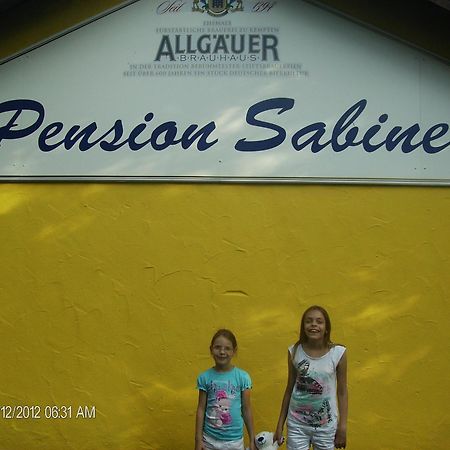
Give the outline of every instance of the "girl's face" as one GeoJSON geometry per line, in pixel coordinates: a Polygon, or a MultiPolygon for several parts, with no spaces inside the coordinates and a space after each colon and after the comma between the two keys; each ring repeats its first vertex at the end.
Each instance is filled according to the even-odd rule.
{"type": "Polygon", "coordinates": [[[326,330],[326,324],[324,316],[320,310],[310,310],[306,315],[304,319],[304,329],[308,340],[315,341],[324,341],[326,330]]]}
{"type": "Polygon", "coordinates": [[[218,370],[229,370],[231,367],[231,362],[233,355],[234,357],[235,350],[231,341],[223,336],[218,336],[214,341],[211,347],[211,354],[215,362],[216,368],[218,370]]]}

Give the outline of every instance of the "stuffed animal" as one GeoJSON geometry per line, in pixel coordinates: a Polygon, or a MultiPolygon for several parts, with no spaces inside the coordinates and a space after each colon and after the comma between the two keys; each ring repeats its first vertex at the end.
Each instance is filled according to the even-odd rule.
{"type": "Polygon", "coordinates": [[[277,442],[273,442],[273,439],[274,433],[270,432],[264,431],[256,435],[255,439],[256,447],[260,450],[276,450],[280,447],[279,446],[277,442]]]}

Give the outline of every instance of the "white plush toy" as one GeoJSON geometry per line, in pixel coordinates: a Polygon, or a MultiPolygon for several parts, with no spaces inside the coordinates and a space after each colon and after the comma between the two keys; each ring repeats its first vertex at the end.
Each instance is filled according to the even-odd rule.
{"type": "Polygon", "coordinates": [[[274,433],[265,431],[262,432],[256,435],[255,440],[256,445],[258,449],[259,450],[276,450],[280,447],[279,446],[277,442],[273,442],[273,439],[274,433]]]}

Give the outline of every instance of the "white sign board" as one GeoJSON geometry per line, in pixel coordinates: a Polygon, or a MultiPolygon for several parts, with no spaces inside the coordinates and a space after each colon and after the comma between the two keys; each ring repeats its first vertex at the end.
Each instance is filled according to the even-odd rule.
{"type": "Polygon", "coordinates": [[[450,184],[450,67],[435,58],[305,1],[140,0],[126,5],[4,62],[0,67],[0,176],[2,180],[139,180],[345,182],[450,184]]]}

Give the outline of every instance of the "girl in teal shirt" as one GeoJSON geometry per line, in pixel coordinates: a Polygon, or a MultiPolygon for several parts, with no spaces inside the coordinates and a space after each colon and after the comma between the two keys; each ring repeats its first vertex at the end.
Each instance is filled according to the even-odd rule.
{"type": "Polygon", "coordinates": [[[199,395],[196,418],[195,450],[244,450],[243,427],[245,423],[250,443],[250,449],[255,450],[253,420],[250,402],[250,392],[252,385],[249,374],[243,370],[236,367],[231,364],[232,359],[237,350],[237,343],[234,335],[230,330],[222,329],[216,332],[211,341],[210,351],[215,363],[213,367],[200,374],[197,380],[197,387],[199,391],[199,395]]]}

